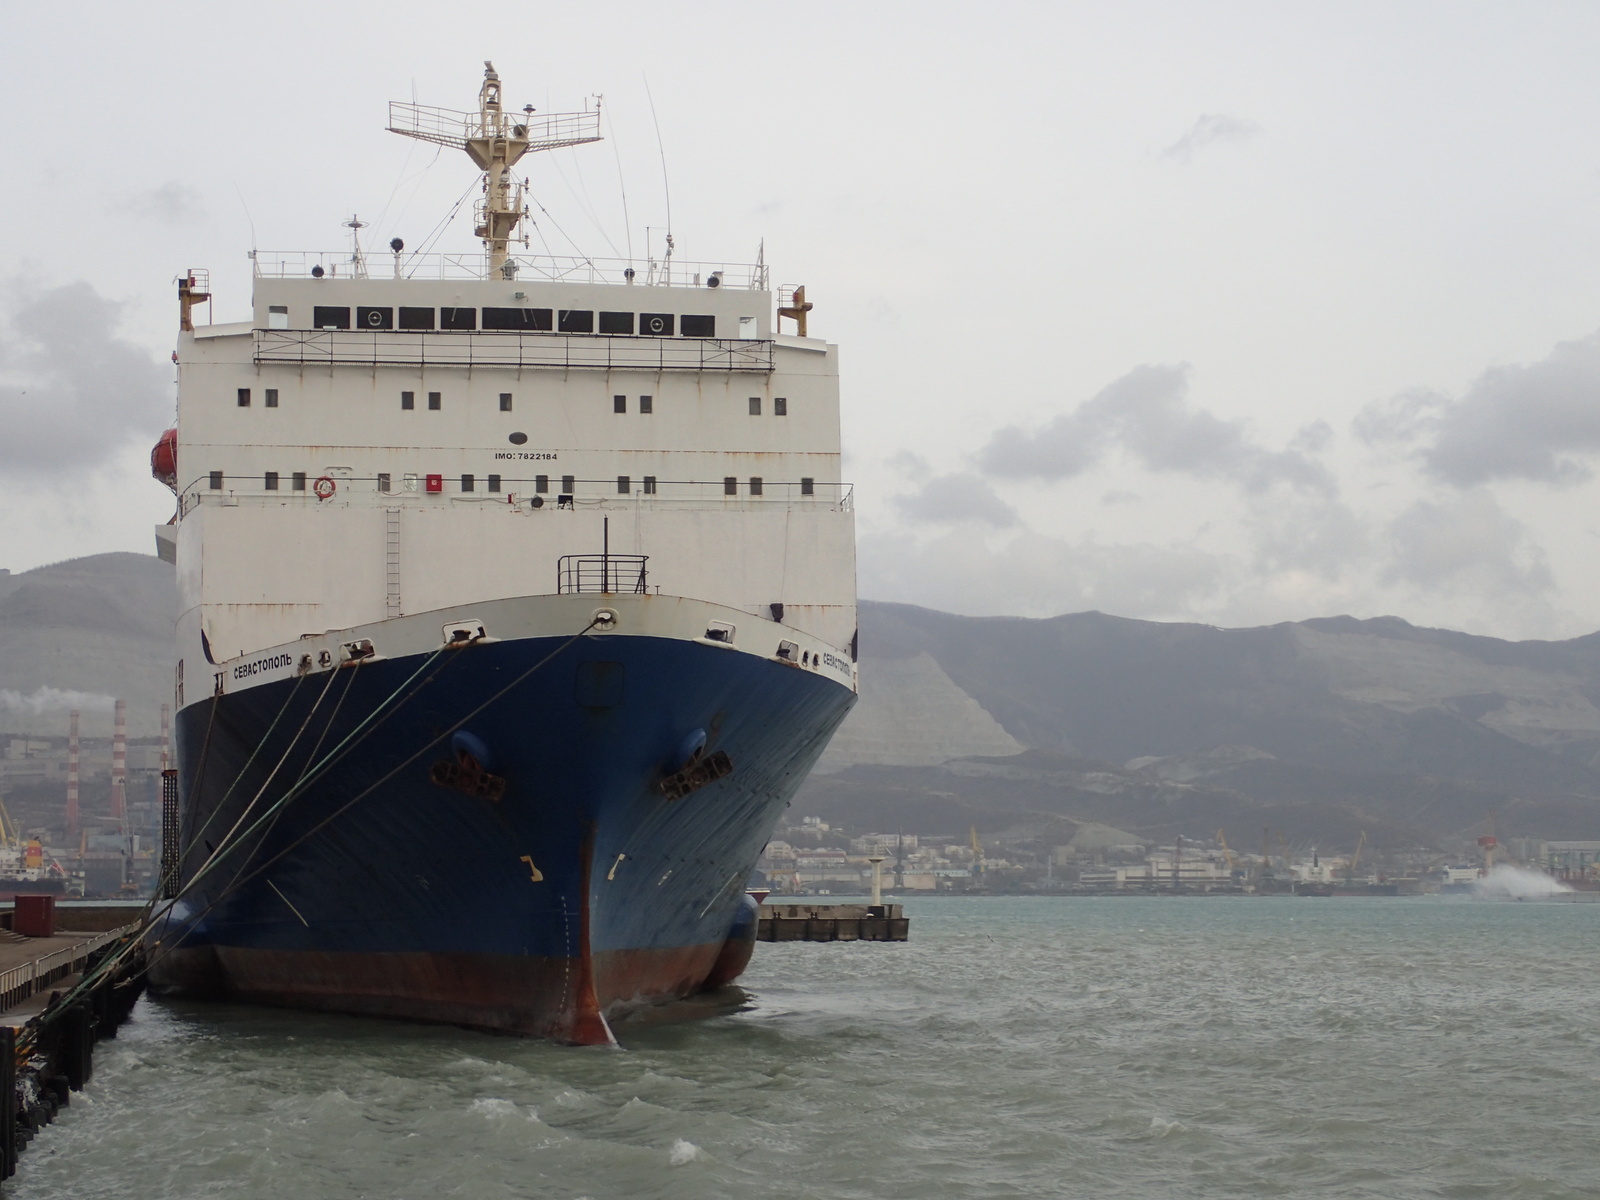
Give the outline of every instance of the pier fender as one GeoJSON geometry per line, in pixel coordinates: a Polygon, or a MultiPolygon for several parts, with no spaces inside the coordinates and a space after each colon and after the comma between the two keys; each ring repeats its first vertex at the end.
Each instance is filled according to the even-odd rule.
{"type": "Polygon", "coordinates": [[[495,758],[485,742],[481,738],[465,729],[454,732],[451,738],[451,748],[458,758],[464,754],[470,757],[482,771],[492,773],[496,768],[495,758]]]}
{"type": "Polygon", "coordinates": [[[759,922],[759,904],[747,893],[742,896],[731,929],[709,973],[701,986],[701,991],[711,991],[728,985],[742,975],[749,963],[754,951],[759,922]]]}

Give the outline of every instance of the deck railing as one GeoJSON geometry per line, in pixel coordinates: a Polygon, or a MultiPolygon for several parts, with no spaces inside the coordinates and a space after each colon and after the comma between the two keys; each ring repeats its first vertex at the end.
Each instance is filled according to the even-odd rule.
{"type": "MultiPolygon", "coordinates": [[[[763,264],[728,263],[545,255],[511,255],[511,274],[494,276],[513,280],[699,288],[718,287],[763,291],[768,289],[768,268],[763,264]]],[[[480,280],[490,279],[487,255],[482,252],[459,254],[401,252],[398,256],[380,251],[364,251],[359,261],[349,252],[277,251],[252,251],[255,276],[266,278],[314,278],[314,268],[322,271],[322,278],[480,280]]]]}
{"type": "Polygon", "coordinates": [[[558,593],[647,594],[647,556],[610,554],[593,555],[564,555],[558,561],[558,593]]]}
{"type": "Polygon", "coordinates": [[[131,924],[51,953],[33,961],[0,973],[0,1011],[8,1010],[37,994],[52,984],[80,970],[92,954],[132,933],[138,926],[131,924]]]}

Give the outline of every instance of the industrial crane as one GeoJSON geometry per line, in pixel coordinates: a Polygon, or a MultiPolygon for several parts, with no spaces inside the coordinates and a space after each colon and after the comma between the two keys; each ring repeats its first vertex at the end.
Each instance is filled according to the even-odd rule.
{"type": "Polygon", "coordinates": [[[1365,842],[1365,831],[1360,831],[1357,845],[1347,868],[1347,883],[1353,884],[1356,869],[1359,861],[1359,857],[1365,842]]]}

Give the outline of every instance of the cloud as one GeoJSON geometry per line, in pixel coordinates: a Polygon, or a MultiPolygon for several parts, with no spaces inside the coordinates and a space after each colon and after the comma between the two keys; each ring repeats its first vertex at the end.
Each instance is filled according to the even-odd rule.
{"type": "Polygon", "coordinates": [[[1180,138],[1161,152],[1160,157],[1165,160],[1183,163],[1189,163],[1197,151],[1216,143],[1248,140],[1261,132],[1260,126],[1249,120],[1222,114],[1202,114],[1180,138]]]}
{"type": "Polygon", "coordinates": [[[1159,619],[1187,619],[1220,603],[1238,564],[1190,545],[1105,545],[1092,540],[1070,541],[1023,530],[997,544],[954,530],[925,539],[885,533],[861,539],[862,596],[900,600],[972,615],[1049,615],[1094,609],[1121,615],[1159,619]]]}
{"type": "MultiPolygon", "coordinates": [[[[1188,367],[1144,365],[1121,377],[1084,404],[1031,431],[1013,425],[997,431],[976,458],[981,469],[991,477],[1063,480],[1084,473],[1114,448],[1125,450],[1151,470],[1233,482],[1255,495],[1282,483],[1302,491],[1331,494],[1337,489],[1325,468],[1302,449],[1269,450],[1252,441],[1243,422],[1223,420],[1187,402],[1188,367]]],[[[1303,430],[1299,440],[1317,440],[1303,430]]]]}
{"type": "Polygon", "coordinates": [[[1600,334],[1558,344],[1545,359],[1532,364],[1497,367],[1483,373],[1459,399],[1429,391],[1412,391],[1366,405],[1353,424],[1354,432],[1369,445],[1394,447],[1414,454],[1430,474],[1463,489],[1498,479],[1522,479],[1561,485],[1585,482],[1594,475],[1589,460],[1600,451],[1600,338],[1600,334]]]}
{"type": "Polygon", "coordinates": [[[12,689],[0,689],[0,708],[15,712],[25,712],[35,716],[50,713],[77,710],[85,712],[112,712],[116,699],[108,695],[61,689],[45,685],[38,688],[32,693],[24,694],[12,689]]]}
{"type": "Polygon", "coordinates": [[[1544,550],[1534,541],[1527,527],[1503,511],[1493,496],[1482,489],[1451,496],[1441,501],[1419,500],[1393,519],[1387,530],[1391,558],[1383,572],[1383,582],[1408,584],[1430,592],[1466,592],[1490,599],[1509,596],[1539,596],[1549,593],[1555,585],[1544,550]]]}
{"type": "Polygon", "coordinates": [[[174,225],[190,222],[201,215],[198,192],[177,181],[170,181],[158,187],[126,196],[120,206],[124,210],[139,216],[174,225]]]}
{"type": "Polygon", "coordinates": [[[919,523],[941,523],[978,522],[997,528],[1006,528],[1018,524],[1020,519],[1015,509],[1000,498],[987,481],[973,473],[955,473],[929,479],[915,492],[894,496],[891,502],[907,520],[919,523]]]}
{"type": "Polygon", "coordinates": [[[78,282],[24,296],[24,285],[15,284],[0,296],[0,388],[0,471],[35,473],[79,471],[102,464],[132,440],[154,441],[173,413],[165,370],[147,351],[115,336],[120,306],[98,294],[89,284],[78,282]]]}

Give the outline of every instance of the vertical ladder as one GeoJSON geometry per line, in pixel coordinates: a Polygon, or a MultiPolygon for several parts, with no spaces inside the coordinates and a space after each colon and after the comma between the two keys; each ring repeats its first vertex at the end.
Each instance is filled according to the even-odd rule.
{"type": "Polygon", "coordinates": [[[386,586],[387,617],[394,618],[401,615],[400,578],[400,508],[388,508],[386,512],[386,586]]]}

